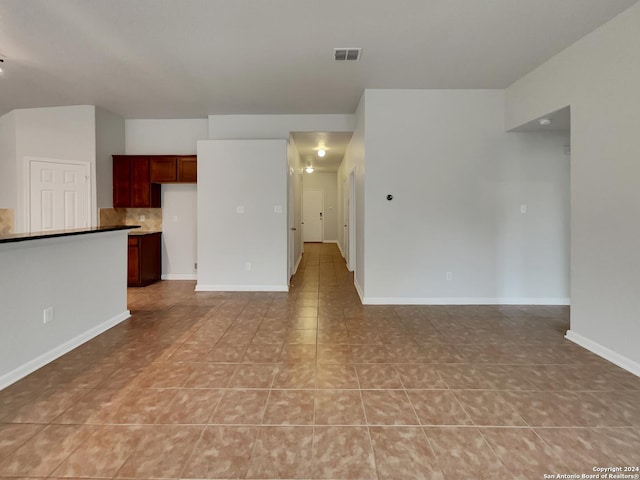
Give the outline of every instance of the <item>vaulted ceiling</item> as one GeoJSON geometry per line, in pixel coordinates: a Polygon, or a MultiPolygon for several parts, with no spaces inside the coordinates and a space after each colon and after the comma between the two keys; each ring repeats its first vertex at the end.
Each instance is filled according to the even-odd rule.
{"type": "Polygon", "coordinates": [[[6,57],[0,76],[0,115],[17,108],[78,104],[96,104],[128,118],[175,118],[204,117],[209,114],[353,113],[364,88],[503,88],[633,4],[635,0],[110,0],[0,0],[0,53],[6,57]],[[333,47],[362,47],[363,51],[360,63],[333,62],[333,47]]]}

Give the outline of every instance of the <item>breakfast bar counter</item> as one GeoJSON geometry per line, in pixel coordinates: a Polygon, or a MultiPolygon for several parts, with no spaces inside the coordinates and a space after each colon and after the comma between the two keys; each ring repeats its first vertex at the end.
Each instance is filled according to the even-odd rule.
{"type": "Polygon", "coordinates": [[[0,390],[131,316],[127,306],[127,235],[136,226],[113,226],[48,232],[3,235],[0,239],[0,390]]]}

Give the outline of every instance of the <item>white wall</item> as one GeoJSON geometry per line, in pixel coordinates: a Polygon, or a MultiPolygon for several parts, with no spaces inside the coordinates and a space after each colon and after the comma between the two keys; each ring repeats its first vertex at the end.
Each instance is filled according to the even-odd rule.
{"type": "MultiPolygon", "coordinates": [[[[163,252],[162,274],[164,279],[196,279],[194,265],[197,261],[197,185],[172,185],[164,184],[162,188],[163,252]]],[[[126,135],[126,154],[166,154],[187,155],[196,153],[198,140],[208,139],[208,119],[130,119],[125,121],[126,135]]]]}
{"type": "Polygon", "coordinates": [[[167,154],[186,155],[195,154],[197,142],[208,138],[208,119],[129,119],[125,121],[126,137],[126,153],[130,155],[160,154],[167,154]]]}
{"type": "Polygon", "coordinates": [[[352,131],[354,126],[354,116],[349,114],[338,114],[334,115],[209,115],[209,139],[288,139],[290,132],[299,131],[317,131],[321,132],[338,131],[352,131]]]}
{"type": "Polygon", "coordinates": [[[162,263],[162,278],[170,280],[196,280],[198,271],[193,267],[197,260],[197,184],[167,184],[162,186],[162,222],[163,236],[162,263]]]}
{"type": "Polygon", "coordinates": [[[112,155],[123,154],[125,151],[125,119],[102,108],[96,107],[95,112],[96,158],[96,190],[97,208],[112,208],[113,204],[113,180],[112,155]]]}
{"type": "Polygon", "coordinates": [[[295,228],[291,237],[288,247],[293,249],[290,260],[293,264],[291,270],[295,273],[300,262],[303,252],[302,223],[302,181],[303,175],[302,171],[303,165],[295,143],[290,137],[287,149],[287,160],[289,168],[289,173],[287,183],[289,208],[293,203],[293,208],[287,212],[290,228],[295,228]],[[289,194],[293,194],[290,200],[289,194]]]}
{"type": "MultiPolygon", "coordinates": [[[[362,299],[364,295],[365,277],[365,160],[365,120],[367,91],[365,91],[360,100],[355,115],[354,133],[338,171],[338,184],[343,187],[350,174],[354,172],[355,184],[356,224],[349,227],[355,229],[355,249],[356,253],[354,281],[357,290],[362,299]]],[[[338,217],[340,225],[346,223],[340,207],[338,217]]],[[[342,191],[339,198],[342,203],[348,191],[342,191]]],[[[344,247],[341,243],[343,253],[346,254],[344,247]]]]}
{"type": "Polygon", "coordinates": [[[566,135],[507,134],[504,129],[504,90],[367,90],[366,99],[365,276],[365,303],[568,303],[568,182],[569,162],[562,147],[569,141],[566,135]],[[529,208],[526,216],[519,212],[523,203],[529,208]],[[453,280],[446,280],[446,272],[452,272],[453,280]],[[387,194],[393,194],[393,201],[386,200],[387,194]]]}
{"type": "Polygon", "coordinates": [[[16,126],[17,192],[16,232],[28,231],[26,220],[26,198],[28,191],[27,185],[26,158],[31,157],[58,160],[68,160],[89,163],[91,172],[91,225],[97,225],[96,190],[96,124],[95,107],[88,105],[26,109],[14,110],[16,126]]]}
{"type": "Polygon", "coordinates": [[[287,140],[215,140],[198,142],[198,291],[288,291],[287,255],[287,140]],[[244,213],[237,213],[237,207],[244,207],[244,213]],[[273,210],[277,205],[282,209],[279,214],[273,210]]]}
{"type": "Polygon", "coordinates": [[[572,157],[571,182],[572,225],[571,240],[571,327],[568,338],[640,375],[639,323],[640,299],[638,293],[640,282],[640,183],[640,113],[640,54],[640,4],[637,4],[582,39],[509,87],[507,91],[507,127],[512,128],[567,105],[571,105],[572,157]]]}
{"type": "Polygon", "coordinates": [[[290,173],[288,182],[293,182],[294,208],[294,223],[295,227],[293,261],[297,262],[303,250],[303,245],[301,231],[301,213],[302,195],[301,178],[299,173],[302,166],[294,143],[290,138],[290,133],[298,131],[352,131],[355,125],[355,116],[350,114],[338,114],[333,115],[319,114],[315,115],[209,115],[209,139],[284,139],[291,140],[287,153],[290,173]]]}
{"type": "Polygon", "coordinates": [[[338,211],[339,207],[337,201],[337,172],[314,172],[312,174],[306,173],[302,176],[303,186],[303,191],[312,190],[319,190],[323,191],[324,195],[323,220],[324,224],[324,233],[323,238],[324,242],[337,242],[338,238],[338,211]]]}
{"type": "Polygon", "coordinates": [[[15,209],[17,206],[17,185],[16,140],[15,112],[11,112],[0,117],[0,208],[10,208],[15,209]]]}
{"type": "Polygon", "coordinates": [[[0,244],[0,271],[6,273],[0,276],[0,384],[1,389],[92,338],[128,317],[126,284],[127,260],[127,230],[86,235],[0,244]],[[43,309],[54,306],[54,320],[43,324],[43,309]]]}

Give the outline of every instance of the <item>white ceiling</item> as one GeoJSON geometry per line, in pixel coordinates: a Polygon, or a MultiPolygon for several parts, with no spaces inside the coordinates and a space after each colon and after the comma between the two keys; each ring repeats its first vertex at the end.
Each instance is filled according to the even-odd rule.
{"type": "Polygon", "coordinates": [[[202,118],[210,114],[353,113],[364,88],[503,88],[628,7],[637,0],[190,0],[0,0],[0,52],[8,57],[0,81],[0,115],[16,108],[77,104],[95,104],[128,118],[202,118]],[[333,63],[333,47],[363,47],[360,63],[333,63]]]}
{"type": "Polygon", "coordinates": [[[301,159],[305,166],[312,165],[317,172],[334,172],[338,170],[352,136],[352,132],[292,132],[291,137],[295,144],[301,159]],[[319,158],[317,153],[322,147],[326,152],[325,157],[319,158]]]}

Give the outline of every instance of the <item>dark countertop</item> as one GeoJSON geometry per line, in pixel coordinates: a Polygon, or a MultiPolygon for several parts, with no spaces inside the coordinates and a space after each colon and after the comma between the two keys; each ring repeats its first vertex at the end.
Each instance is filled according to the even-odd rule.
{"type": "Polygon", "coordinates": [[[11,243],[48,238],[53,238],[69,236],[75,236],[89,234],[131,229],[140,228],[139,226],[133,225],[117,225],[115,226],[93,227],[88,228],[61,230],[55,230],[40,232],[32,232],[4,235],[0,236],[0,244],[5,243],[11,243]]]}
{"type": "Polygon", "coordinates": [[[159,230],[157,231],[144,231],[136,230],[138,231],[133,231],[128,234],[131,236],[141,236],[155,234],[161,233],[163,232],[159,230]]]}

